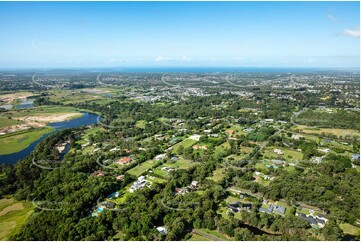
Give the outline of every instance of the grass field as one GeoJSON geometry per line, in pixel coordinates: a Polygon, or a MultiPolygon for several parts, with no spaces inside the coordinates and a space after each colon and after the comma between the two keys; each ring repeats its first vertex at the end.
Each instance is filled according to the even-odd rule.
{"type": "Polygon", "coordinates": [[[173,153],[177,153],[178,155],[178,149],[180,145],[181,147],[181,145],[185,148],[187,148],[194,145],[194,144],[198,142],[195,140],[190,139],[186,139],[182,141],[173,146],[172,154],[173,153]]]}
{"type": "Polygon", "coordinates": [[[118,231],[117,234],[116,233],[113,237],[114,240],[119,241],[123,241],[124,239],[124,233],[123,235],[122,231],[118,231]]]}
{"type": "Polygon", "coordinates": [[[0,116],[0,128],[8,126],[10,126],[18,124],[22,124],[22,122],[20,121],[15,120],[7,118],[7,117],[2,116],[1,118],[0,116]]]}
{"type": "Polygon", "coordinates": [[[139,128],[144,129],[147,122],[144,120],[140,120],[138,121],[137,121],[135,126],[139,128]]]}
{"type": "Polygon", "coordinates": [[[264,152],[264,158],[268,157],[268,159],[272,159],[283,158],[284,160],[293,161],[298,161],[302,160],[303,156],[302,152],[301,152],[286,148],[271,147],[267,147],[264,152]],[[283,154],[281,155],[274,153],[274,149],[278,149],[277,148],[282,150],[283,154]]]}
{"type": "Polygon", "coordinates": [[[8,112],[9,116],[14,117],[34,116],[48,116],[56,114],[76,113],[80,114],[78,116],[74,116],[73,118],[77,118],[81,115],[76,108],[71,107],[57,106],[40,106],[30,109],[26,109],[16,110],[8,112]]]}
{"type": "Polygon", "coordinates": [[[240,126],[238,125],[234,125],[230,128],[228,129],[231,130],[235,131],[235,133],[231,136],[243,135],[246,133],[241,129],[244,129],[240,126]]]}
{"type": "Polygon", "coordinates": [[[55,129],[48,127],[45,128],[33,130],[27,130],[9,134],[1,136],[0,139],[0,155],[10,154],[13,153],[18,152],[24,149],[30,145],[32,143],[43,136],[44,135],[53,131],[55,129]]]}
{"type": "Polygon", "coordinates": [[[141,175],[149,169],[154,165],[155,165],[157,161],[151,160],[149,160],[142,163],[127,171],[127,173],[137,176],[137,177],[141,175]]]}
{"type": "Polygon", "coordinates": [[[214,156],[216,157],[225,151],[225,149],[229,149],[230,147],[229,143],[227,141],[222,144],[216,147],[214,152],[214,156]]]}
{"type": "Polygon", "coordinates": [[[339,225],[341,229],[342,229],[344,233],[349,235],[360,236],[360,228],[347,223],[344,223],[339,225]]]}
{"type": "Polygon", "coordinates": [[[17,233],[21,227],[32,213],[34,208],[31,203],[21,202],[16,202],[13,198],[7,199],[5,198],[0,200],[0,240],[8,240],[10,236],[17,233]]]}
{"type": "Polygon", "coordinates": [[[222,241],[231,240],[233,239],[229,237],[221,233],[220,233],[215,230],[203,229],[197,229],[205,233],[209,234],[218,238],[222,240],[222,241]]]}
{"type": "Polygon", "coordinates": [[[0,99],[5,99],[6,101],[6,103],[10,103],[15,100],[18,99],[20,99],[35,95],[37,95],[31,92],[14,92],[16,93],[6,94],[2,94],[0,95],[0,99]]]}
{"type": "Polygon", "coordinates": [[[190,161],[191,160],[185,160],[187,159],[180,158],[177,162],[173,163],[169,162],[170,163],[165,163],[157,167],[154,171],[154,173],[163,177],[167,177],[169,173],[167,172],[162,170],[163,167],[173,167],[177,169],[187,169],[195,165],[195,163],[190,161]]]}
{"type": "Polygon", "coordinates": [[[197,234],[192,234],[192,237],[187,241],[209,241],[211,240],[207,238],[197,234]]]}
{"type": "Polygon", "coordinates": [[[301,131],[301,132],[309,134],[322,134],[320,133],[333,134],[339,136],[341,135],[344,136],[346,135],[359,136],[360,134],[358,130],[346,129],[341,129],[323,128],[318,128],[302,125],[298,125],[293,129],[300,129],[301,131]]]}
{"type": "Polygon", "coordinates": [[[223,168],[219,168],[215,170],[214,169],[212,176],[207,178],[210,179],[216,182],[220,181],[221,180],[225,177],[225,169],[223,168]]]}

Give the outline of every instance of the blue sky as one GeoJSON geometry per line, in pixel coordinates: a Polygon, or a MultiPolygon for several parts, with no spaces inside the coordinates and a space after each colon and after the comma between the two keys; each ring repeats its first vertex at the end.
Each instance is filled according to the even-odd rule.
{"type": "Polygon", "coordinates": [[[0,68],[15,67],[19,68],[36,67],[167,67],[227,66],[232,67],[334,67],[338,68],[359,67],[360,39],[360,9],[359,2],[0,2],[0,68]]]}

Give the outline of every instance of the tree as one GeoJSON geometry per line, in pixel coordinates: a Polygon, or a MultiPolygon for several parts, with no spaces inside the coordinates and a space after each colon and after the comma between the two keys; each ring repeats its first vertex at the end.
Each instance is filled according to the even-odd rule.
{"type": "Polygon", "coordinates": [[[249,230],[245,228],[236,228],[234,232],[235,236],[235,240],[240,241],[249,241],[254,240],[254,234],[249,230]]]}
{"type": "Polygon", "coordinates": [[[335,220],[332,219],[328,221],[328,222],[322,230],[322,233],[325,239],[325,240],[334,241],[342,239],[343,235],[343,231],[342,230],[339,226],[335,220]]]}

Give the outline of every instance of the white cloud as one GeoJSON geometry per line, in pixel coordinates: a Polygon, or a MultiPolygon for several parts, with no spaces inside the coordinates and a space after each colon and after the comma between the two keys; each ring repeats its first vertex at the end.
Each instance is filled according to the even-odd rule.
{"type": "Polygon", "coordinates": [[[114,58],[111,58],[107,61],[110,63],[119,63],[123,62],[123,60],[114,58]]]}
{"type": "Polygon", "coordinates": [[[338,19],[333,16],[329,14],[330,15],[325,16],[331,21],[334,22],[338,22],[338,19]]]}
{"type": "Polygon", "coordinates": [[[159,56],[155,58],[155,61],[158,62],[168,61],[173,60],[169,57],[167,57],[159,56]]]}
{"type": "Polygon", "coordinates": [[[32,43],[33,48],[37,49],[38,50],[49,51],[52,49],[48,47],[51,45],[47,42],[39,42],[38,40],[34,39],[33,38],[32,43]]]}
{"type": "Polygon", "coordinates": [[[314,63],[315,61],[315,59],[311,58],[309,58],[305,61],[309,63],[314,63]]]}
{"type": "Polygon", "coordinates": [[[235,57],[234,60],[237,61],[242,61],[246,59],[243,57],[235,57]]]}
{"type": "Polygon", "coordinates": [[[345,30],[341,33],[342,35],[354,38],[360,38],[360,27],[353,29],[347,29],[345,30]]]}
{"type": "Polygon", "coordinates": [[[192,60],[191,58],[184,56],[180,59],[183,61],[184,61],[188,62],[192,60]]]}

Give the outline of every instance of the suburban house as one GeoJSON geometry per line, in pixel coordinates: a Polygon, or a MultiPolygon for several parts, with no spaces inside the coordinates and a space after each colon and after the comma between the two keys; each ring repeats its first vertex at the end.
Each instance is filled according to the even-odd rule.
{"type": "Polygon", "coordinates": [[[286,210],[286,208],[282,206],[274,204],[270,204],[268,208],[261,208],[263,207],[259,208],[260,213],[261,212],[270,213],[277,213],[281,215],[284,215],[286,210]]]}
{"type": "Polygon", "coordinates": [[[183,188],[175,188],[175,193],[176,195],[180,194],[183,195],[191,191],[192,190],[197,189],[199,185],[199,182],[197,181],[192,181],[190,185],[183,188]]]}
{"type": "Polygon", "coordinates": [[[181,194],[182,195],[183,195],[189,192],[191,190],[187,187],[183,188],[175,188],[175,192],[173,192],[177,195],[181,194]]]}
{"type": "Polygon", "coordinates": [[[117,164],[122,165],[128,164],[128,163],[132,162],[132,158],[128,157],[125,157],[121,159],[116,162],[117,164]]]}
{"type": "Polygon", "coordinates": [[[155,157],[154,159],[158,161],[164,159],[165,159],[166,155],[167,154],[160,154],[156,156],[155,157]]]}
{"type": "Polygon", "coordinates": [[[161,226],[156,228],[159,232],[160,233],[163,235],[166,235],[167,233],[167,231],[165,227],[164,227],[161,226]]]}
{"type": "Polygon", "coordinates": [[[124,175],[119,175],[115,178],[118,180],[124,180],[125,175],[124,177],[124,175]]]}
{"type": "Polygon", "coordinates": [[[207,146],[205,145],[201,146],[197,145],[195,145],[194,144],[193,149],[198,150],[198,149],[207,150],[207,146]]]}
{"type": "Polygon", "coordinates": [[[239,201],[238,201],[228,204],[228,208],[233,212],[238,212],[242,210],[251,210],[252,208],[252,204],[250,203],[243,203],[239,201]]]}
{"type": "Polygon", "coordinates": [[[168,172],[175,170],[174,168],[170,167],[163,167],[162,170],[168,172]]]}
{"type": "Polygon", "coordinates": [[[276,165],[284,166],[285,165],[285,161],[284,160],[272,159],[271,162],[276,165]]]}
{"type": "Polygon", "coordinates": [[[199,141],[201,136],[202,135],[194,134],[190,136],[189,139],[196,140],[194,141],[199,141]]]}
{"type": "Polygon", "coordinates": [[[274,149],[274,153],[279,154],[277,155],[282,155],[283,153],[281,149],[274,149]]]}
{"type": "Polygon", "coordinates": [[[174,155],[171,159],[171,161],[176,162],[180,159],[179,158],[175,156],[174,155]]]}
{"type": "Polygon", "coordinates": [[[91,175],[92,176],[99,177],[103,177],[105,174],[105,172],[100,170],[96,170],[98,171],[94,171],[91,175]]]}
{"type": "Polygon", "coordinates": [[[296,216],[298,216],[305,220],[313,227],[319,228],[323,228],[327,222],[329,220],[323,216],[319,215],[312,215],[314,214],[307,215],[303,213],[296,213],[296,216]]]}
{"type": "Polygon", "coordinates": [[[232,135],[236,132],[233,130],[226,130],[225,132],[229,134],[230,135],[232,135]]]}
{"type": "Polygon", "coordinates": [[[198,181],[192,181],[190,187],[190,188],[194,189],[198,187],[199,183],[198,181]]]}
{"type": "Polygon", "coordinates": [[[360,154],[353,154],[351,160],[354,161],[360,160],[360,154]]]}
{"type": "Polygon", "coordinates": [[[297,134],[292,134],[291,138],[295,140],[300,140],[298,139],[305,138],[301,135],[297,134]]]}
{"type": "Polygon", "coordinates": [[[150,188],[151,182],[146,180],[144,176],[140,176],[137,181],[136,180],[130,188],[129,191],[132,193],[137,190],[142,188],[146,186],[150,188]]]}

